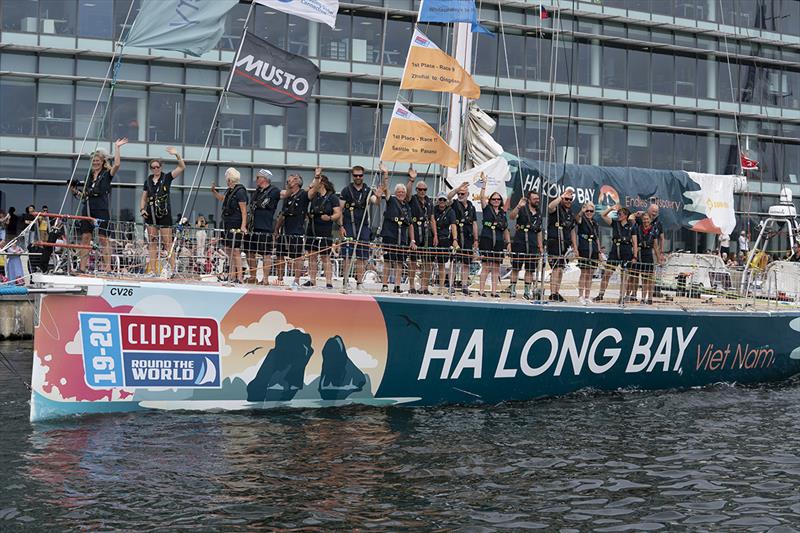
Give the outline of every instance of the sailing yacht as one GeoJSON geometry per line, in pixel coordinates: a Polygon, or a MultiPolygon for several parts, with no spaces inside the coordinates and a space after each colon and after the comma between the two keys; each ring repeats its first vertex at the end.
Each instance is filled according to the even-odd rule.
{"type": "MultiPolygon", "coordinates": [[[[113,274],[94,277],[75,275],[69,271],[29,274],[26,289],[36,303],[36,314],[30,420],[36,422],[73,415],[154,410],[251,410],[281,407],[323,407],[355,404],[386,406],[492,403],[543,398],[589,388],[598,390],[686,388],[724,382],[748,384],[786,379],[800,372],[800,308],[796,301],[780,301],[755,285],[767,275],[750,271],[737,291],[709,295],[716,304],[675,297],[656,306],[594,305],[501,299],[494,301],[450,295],[441,297],[305,290],[230,284],[223,279],[227,258],[217,250],[199,250],[188,228],[178,229],[172,253],[189,252],[191,276],[143,275],[143,269],[119,257],[113,274]],[[208,260],[197,268],[198,255],[208,260]]],[[[506,194],[509,180],[519,181],[521,194],[529,165],[491,140],[492,120],[468,102],[475,89],[468,81],[470,50],[474,37],[468,23],[459,22],[454,32],[453,56],[429,48],[421,31],[415,32],[413,46],[425,48],[434,61],[454,60],[461,71],[433,89],[451,93],[447,141],[398,101],[387,137],[394,131],[426,147],[422,151],[432,164],[456,163],[446,178],[453,187],[465,181],[473,192],[486,182],[506,194]]],[[[553,150],[530,176],[543,197],[555,195],[588,170],[555,163],[553,150]]],[[[787,228],[795,238],[800,231],[790,197],[784,197],[764,226],[751,254],[761,248],[772,228],[787,228]]],[[[384,149],[386,160],[423,163],[412,151],[384,149]]],[[[57,235],[50,247],[64,253],[81,247],[57,235]]],[[[54,214],[53,219],[66,225],[87,217],[54,214]]],[[[698,185],[692,192],[703,191],[700,177],[680,176],[698,185]]]]}

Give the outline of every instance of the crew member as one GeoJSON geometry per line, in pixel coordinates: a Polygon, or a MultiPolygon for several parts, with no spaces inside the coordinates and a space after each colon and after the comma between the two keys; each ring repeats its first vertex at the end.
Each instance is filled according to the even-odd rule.
{"type": "Polygon", "coordinates": [[[574,196],[573,188],[567,188],[560,196],[553,199],[548,205],[548,221],[547,246],[548,260],[552,269],[550,283],[550,291],[549,300],[562,302],[566,301],[559,293],[563,275],[563,271],[566,264],[566,254],[569,248],[571,240],[571,233],[575,223],[575,218],[571,210],[574,196]]]}
{"type": "Polygon", "coordinates": [[[268,284],[272,266],[272,252],[275,215],[280,199],[280,190],[271,184],[272,172],[266,169],[260,169],[256,175],[256,187],[251,196],[248,203],[248,233],[246,241],[248,262],[251,276],[248,280],[252,283],[257,283],[258,255],[262,257],[262,284],[268,284]]]}
{"type": "Polygon", "coordinates": [[[436,202],[436,206],[434,210],[434,239],[435,251],[433,259],[438,266],[438,277],[440,289],[440,294],[444,294],[446,287],[445,278],[445,268],[448,258],[451,257],[451,267],[453,267],[455,262],[451,253],[454,245],[457,242],[458,236],[455,211],[449,205],[447,193],[441,192],[437,195],[436,202]]]}
{"type": "MultiPolygon", "coordinates": [[[[92,157],[91,168],[88,179],[80,189],[75,184],[71,185],[72,192],[82,200],[82,216],[93,217],[96,221],[82,220],[80,226],[81,244],[86,247],[90,245],[95,224],[99,227],[99,239],[102,252],[102,264],[103,270],[109,270],[111,252],[108,237],[110,233],[109,229],[110,211],[109,204],[111,193],[111,183],[121,164],[121,147],[128,143],[127,137],[115,140],[115,150],[113,164],[109,164],[107,153],[101,149],[96,150],[92,157]]],[[[88,249],[81,249],[80,254],[80,263],[79,272],[85,272],[88,260],[88,249]]]]}
{"type": "MultiPolygon", "coordinates": [[[[431,200],[427,195],[428,187],[426,183],[420,181],[416,186],[416,194],[412,196],[409,201],[411,212],[411,220],[414,227],[414,234],[417,240],[416,245],[419,251],[410,253],[409,272],[410,294],[416,294],[415,281],[417,269],[420,268],[420,292],[424,294],[431,294],[428,287],[430,278],[432,274],[432,247],[436,246],[433,230],[435,223],[433,219],[434,206],[431,200]]],[[[414,187],[414,183],[417,176],[417,170],[409,168],[408,175],[407,190],[411,191],[414,187]]]]}
{"type": "Polygon", "coordinates": [[[293,269],[293,279],[290,286],[293,290],[299,288],[302,263],[302,257],[304,252],[303,237],[305,233],[305,224],[310,198],[309,191],[313,190],[316,195],[317,179],[313,181],[308,191],[302,188],[303,182],[302,177],[297,174],[287,176],[287,188],[280,193],[283,200],[282,210],[275,227],[275,233],[281,236],[275,251],[279,265],[279,280],[281,267],[290,261],[293,269]]]}
{"type": "Polygon", "coordinates": [[[316,285],[318,266],[318,256],[322,260],[327,289],[332,289],[332,272],[330,255],[333,244],[332,234],[334,222],[338,223],[342,215],[338,197],[327,176],[322,173],[322,168],[317,168],[315,172],[316,186],[314,192],[309,187],[309,214],[306,235],[306,251],[309,255],[309,286],[316,285]]]}
{"type": "Polygon", "coordinates": [[[655,284],[654,273],[654,262],[661,259],[657,242],[660,237],[658,228],[652,224],[650,214],[646,212],[641,214],[639,218],[640,222],[637,226],[637,231],[636,236],[639,249],[638,259],[636,263],[637,269],[642,279],[642,303],[652,304],[653,289],[655,284]]]}
{"type": "Polygon", "coordinates": [[[580,272],[578,296],[578,302],[582,304],[590,303],[590,293],[593,274],[599,263],[599,235],[597,222],[594,220],[595,206],[593,202],[585,202],[576,218],[576,222],[572,234],[572,245],[577,254],[580,272]]]}
{"type": "Polygon", "coordinates": [[[527,193],[509,213],[510,219],[516,221],[516,228],[512,243],[512,262],[510,293],[512,298],[516,298],[516,288],[520,269],[525,269],[523,298],[532,300],[534,293],[531,289],[531,285],[534,279],[534,273],[538,273],[538,262],[543,250],[542,221],[538,211],[539,207],[540,197],[538,193],[532,190],[527,193]]]}
{"type": "Polygon", "coordinates": [[[599,294],[594,298],[594,302],[602,302],[611,277],[617,268],[621,268],[620,301],[626,296],[630,281],[628,276],[631,264],[638,252],[638,247],[634,223],[630,219],[630,209],[614,205],[605,209],[601,215],[602,220],[612,228],[612,247],[604,267],[601,281],[599,294]],[[612,210],[618,214],[615,221],[609,216],[612,210]]]}
{"type": "Polygon", "coordinates": [[[218,201],[222,201],[223,234],[222,243],[229,255],[230,274],[229,279],[235,283],[243,283],[243,274],[241,258],[241,248],[247,229],[247,216],[246,212],[248,197],[246,189],[240,182],[241,177],[239,171],[230,166],[225,172],[225,179],[228,187],[224,195],[218,192],[215,185],[211,184],[211,192],[218,201]]]}
{"type": "Polygon", "coordinates": [[[651,219],[651,223],[656,229],[659,235],[659,237],[656,243],[657,247],[657,254],[656,259],[661,263],[664,259],[664,250],[665,234],[663,226],[659,216],[659,206],[655,203],[651,203],[647,211],[651,219]]]}
{"type": "MultiPolygon", "coordinates": [[[[377,204],[383,194],[382,190],[374,191],[364,184],[364,167],[358,165],[351,168],[352,182],[343,189],[340,194],[340,205],[342,209],[342,220],[340,224],[340,234],[343,239],[350,240],[342,248],[345,258],[343,278],[343,286],[347,287],[350,272],[353,260],[355,260],[355,273],[357,289],[361,289],[365,266],[365,260],[369,258],[372,233],[370,223],[368,206],[372,204],[377,204]]],[[[388,176],[388,168],[381,162],[379,167],[384,179],[388,176]]]]}
{"type": "Polygon", "coordinates": [[[794,262],[800,262],[800,241],[795,241],[793,249],[791,253],[787,259],[787,261],[794,262]]]}
{"type": "MultiPolygon", "coordinates": [[[[388,291],[388,284],[389,278],[393,273],[394,293],[400,293],[402,266],[407,256],[410,242],[412,250],[416,250],[414,228],[411,222],[411,211],[407,199],[407,190],[405,185],[397,184],[394,189],[394,194],[386,198],[386,204],[381,231],[383,246],[384,266],[382,291],[388,291]]],[[[383,190],[388,189],[388,175],[385,176],[383,190]]],[[[410,287],[414,283],[410,281],[410,287]]]]}
{"type": "MultiPolygon", "coordinates": [[[[469,199],[469,182],[464,182],[459,187],[452,190],[448,193],[448,199],[452,200],[453,196],[457,195],[457,200],[452,203],[452,208],[456,217],[457,235],[455,246],[458,251],[455,259],[460,266],[462,295],[469,296],[469,282],[470,267],[474,254],[478,249],[478,233],[476,209],[469,199]]],[[[454,283],[453,278],[449,282],[454,283]]]]}
{"type": "Polygon", "coordinates": [[[503,198],[498,192],[494,192],[487,198],[486,194],[487,178],[481,173],[483,183],[481,190],[482,220],[482,227],[479,240],[479,248],[481,252],[482,266],[479,281],[479,296],[485,296],[486,277],[491,275],[491,297],[499,298],[499,288],[500,278],[499,273],[504,251],[510,252],[510,238],[506,213],[503,207],[503,198]]]}
{"type": "Polygon", "coordinates": [[[168,254],[170,266],[173,272],[175,268],[175,255],[172,249],[172,226],[173,222],[171,212],[170,191],[173,180],[181,175],[186,167],[185,163],[175,147],[167,147],[166,151],[177,159],[177,166],[169,172],[162,173],[163,162],[159,159],[151,160],[149,164],[151,173],[145,181],[140,201],[140,212],[147,226],[149,257],[149,270],[157,272],[160,240],[168,254]]]}

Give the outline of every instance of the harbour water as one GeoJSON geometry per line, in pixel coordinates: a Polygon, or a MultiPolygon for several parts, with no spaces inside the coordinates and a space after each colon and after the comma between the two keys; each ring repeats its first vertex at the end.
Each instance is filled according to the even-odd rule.
{"type": "MultiPolygon", "coordinates": [[[[248,531],[275,529],[314,531],[365,529],[381,531],[432,530],[506,531],[510,530],[589,531],[691,530],[696,531],[800,531],[800,385],[798,381],[752,388],[725,385],[680,392],[581,393],[565,398],[485,407],[399,408],[356,408],[235,414],[147,413],[89,417],[33,426],[28,421],[28,391],[16,376],[0,365],[0,531],[78,530],[135,531],[162,528],[169,530],[248,531]]],[[[32,342],[0,342],[0,348],[27,381],[30,375],[32,342]]]]}

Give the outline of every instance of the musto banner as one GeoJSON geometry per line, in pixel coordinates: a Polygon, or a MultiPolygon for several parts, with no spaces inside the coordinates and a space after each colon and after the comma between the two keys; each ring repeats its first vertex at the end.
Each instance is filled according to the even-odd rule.
{"type": "Polygon", "coordinates": [[[540,161],[510,159],[509,164],[513,183],[512,206],[520,197],[522,191],[543,190],[547,198],[558,196],[569,186],[575,190],[576,206],[588,201],[594,202],[601,213],[607,206],[618,204],[634,211],[646,210],[653,202],[660,207],[660,219],[666,229],[676,229],[682,226],[698,232],[731,234],[734,230],[736,223],[733,200],[734,176],[713,175],[681,171],[583,165],[548,164],[540,161]]]}

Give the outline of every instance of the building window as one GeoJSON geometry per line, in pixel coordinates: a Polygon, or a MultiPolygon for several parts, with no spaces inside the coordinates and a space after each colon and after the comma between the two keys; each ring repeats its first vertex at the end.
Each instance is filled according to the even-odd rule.
{"type": "Polygon", "coordinates": [[[73,106],[73,85],[69,83],[40,82],[38,91],[37,122],[37,134],[41,137],[55,137],[64,138],[71,137],[73,118],[72,114],[73,106]]]}
{"type": "Polygon", "coordinates": [[[113,0],[81,0],[78,4],[78,37],[100,38],[111,39],[114,27],[113,18],[113,0]]]}
{"type": "Polygon", "coordinates": [[[650,168],[650,134],[645,128],[628,128],[627,133],[627,164],[629,167],[650,168]]]}
{"type": "Polygon", "coordinates": [[[289,108],[286,110],[287,116],[287,149],[291,151],[304,151],[313,152],[317,151],[317,139],[314,134],[317,130],[317,104],[309,103],[306,108],[289,108]]]}
{"type": "Polygon", "coordinates": [[[285,125],[285,117],[284,108],[279,107],[258,101],[254,101],[254,125],[255,129],[254,138],[255,146],[259,148],[280,150],[284,149],[285,125]]]}
{"type": "Polygon", "coordinates": [[[114,38],[118,40],[123,37],[127,37],[127,33],[132,25],[137,16],[140,9],[140,0],[113,0],[114,14],[114,38]],[[135,4],[131,10],[131,3],[135,4]],[[129,9],[131,15],[128,17],[129,9]]]}
{"type": "MultiPolygon", "coordinates": [[[[228,14],[225,20],[225,26],[223,34],[220,39],[219,44],[219,48],[223,50],[237,51],[239,45],[244,27],[244,23],[250,6],[243,4],[236,4],[228,14]]],[[[250,26],[252,27],[254,23],[251,19],[250,26]]]]}
{"type": "Polygon", "coordinates": [[[698,77],[696,58],[679,55],[675,55],[675,96],[694,98],[698,96],[705,96],[697,94],[697,83],[698,77]]]}
{"type": "Polygon", "coordinates": [[[364,155],[371,155],[375,153],[375,138],[374,134],[375,114],[376,111],[375,106],[351,106],[351,122],[355,127],[350,128],[351,136],[351,152],[355,154],[364,155]]]}
{"type": "Polygon", "coordinates": [[[131,141],[145,142],[146,138],[145,130],[147,105],[146,104],[146,92],[142,89],[117,89],[114,95],[114,101],[111,109],[113,114],[112,123],[113,139],[126,137],[131,141]]]}
{"type": "Polygon", "coordinates": [[[626,87],[626,49],[605,45],[602,50],[603,56],[602,68],[600,68],[602,81],[602,86],[606,88],[620,89],[624,90],[626,87]]]}
{"type": "Polygon", "coordinates": [[[98,106],[95,113],[95,107],[101,87],[99,84],[78,84],[76,88],[75,119],[75,129],[74,136],[81,139],[86,133],[92,120],[91,127],[88,133],[88,139],[93,140],[104,138],[109,131],[110,116],[106,116],[106,108],[108,104],[108,87],[104,90],[98,106]],[[105,126],[101,128],[102,121],[105,116],[105,126]]]}
{"type": "Polygon", "coordinates": [[[149,116],[147,137],[149,142],[165,144],[177,143],[181,142],[182,121],[183,117],[183,96],[181,92],[177,91],[168,92],[164,91],[151,91],[149,98],[149,116]]]}
{"type": "Polygon", "coordinates": [[[475,40],[475,46],[472,47],[475,54],[475,67],[474,72],[479,75],[484,75],[494,77],[497,75],[498,60],[498,39],[494,37],[482,36],[479,34],[475,40]]]}
{"type": "Polygon", "coordinates": [[[352,61],[378,65],[382,63],[381,55],[383,24],[382,18],[375,18],[364,16],[353,16],[353,23],[352,54],[352,61]]]}
{"type": "Polygon", "coordinates": [[[14,102],[14,105],[0,105],[0,133],[7,135],[15,135],[32,136],[34,131],[35,85],[32,81],[3,77],[0,81],[0,102],[14,102]]]}
{"type": "Polygon", "coordinates": [[[351,21],[351,16],[344,16],[340,14],[337,18],[335,30],[328,27],[330,26],[319,24],[319,47],[320,45],[319,55],[321,58],[344,61],[349,60],[351,21]]]}
{"type": "Polygon", "coordinates": [[[625,166],[626,150],[627,141],[625,128],[620,126],[604,125],[602,128],[602,134],[601,138],[602,142],[602,154],[601,164],[605,166],[625,166]]]}
{"type": "Polygon", "coordinates": [[[210,94],[186,93],[186,110],[185,119],[186,125],[185,140],[186,144],[199,145],[204,145],[209,133],[209,127],[215,111],[218,101],[218,97],[214,94],[210,94]]]}
{"type": "Polygon", "coordinates": [[[628,58],[628,90],[647,93],[650,92],[650,82],[651,60],[649,52],[643,50],[633,49],[627,50],[628,58]]]}
{"type": "Polygon", "coordinates": [[[238,148],[243,148],[252,146],[252,100],[247,98],[227,96],[223,102],[219,116],[219,122],[218,135],[220,146],[238,148]]]}
{"type": "Polygon", "coordinates": [[[40,30],[42,34],[48,34],[74,36],[75,34],[77,0],[40,0],[40,30]]]}
{"type": "Polygon", "coordinates": [[[328,102],[324,102],[320,104],[320,152],[337,153],[343,154],[348,153],[349,148],[348,143],[348,104],[328,102]]]}
{"type": "Polygon", "coordinates": [[[36,1],[26,0],[4,0],[0,10],[0,14],[2,17],[2,31],[8,31],[34,33],[38,31],[38,22],[37,11],[38,5],[36,1]]]}
{"type": "Polygon", "coordinates": [[[652,62],[652,92],[657,94],[674,95],[675,91],[674,56],[671,54],[657,53],[653,53],[651,58],[652,62]]]}
{"type": "Polygon", "coordinates": [[[390,18],[387,22],[384,50],[384,64],[394,66],[403,66],[408,54],[413,27],[412,23],[408,21],[392,19],[390,18]]]}
{"type": "Polygon", "coordinates": [[[674,136],[671,132],[664,132],[654,131],[652,134],[652,168],[661,169],[675,169],[675,163],[673,154],[674,136]]]}

